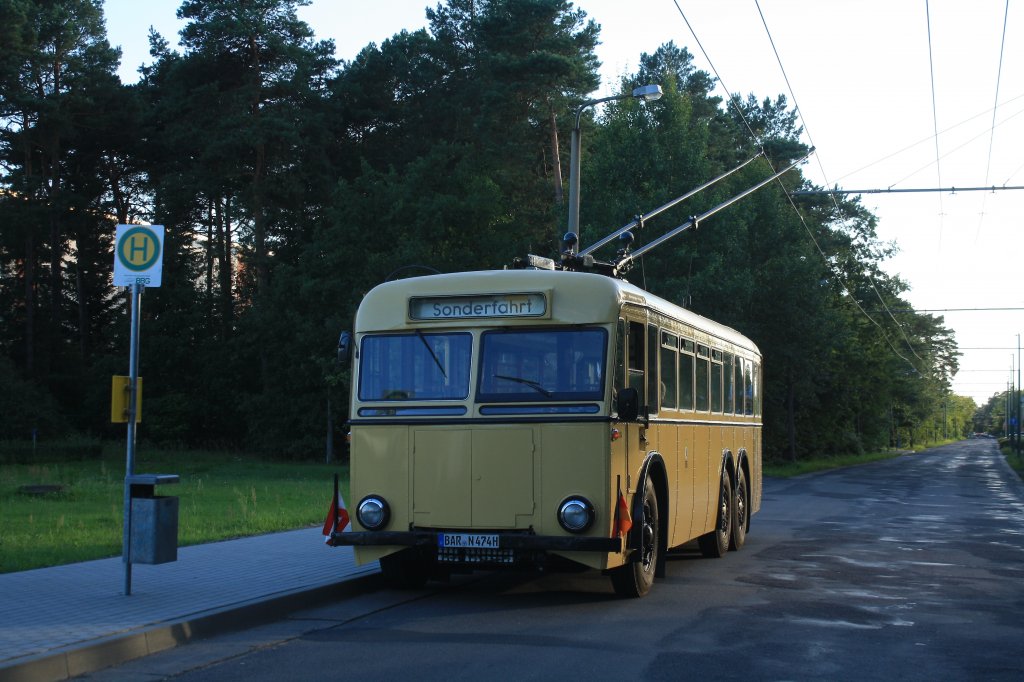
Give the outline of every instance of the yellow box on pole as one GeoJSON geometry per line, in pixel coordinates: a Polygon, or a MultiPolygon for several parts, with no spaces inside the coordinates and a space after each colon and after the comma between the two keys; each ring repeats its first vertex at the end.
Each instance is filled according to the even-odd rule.
{"type": "MultiPolygon", "coordinates": [[[[131,392],[130,377],[114,375],[112,379],[111,402],[111,423],[127,423],[129,416],[130,392],[131,392]]],[[[141,422],[142,387],[143,383],[142,378],[138,377],[136,404],[136,423],[141,422]]]]}

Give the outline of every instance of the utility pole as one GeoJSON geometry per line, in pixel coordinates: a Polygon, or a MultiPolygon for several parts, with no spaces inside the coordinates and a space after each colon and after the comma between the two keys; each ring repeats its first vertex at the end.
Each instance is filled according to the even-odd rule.
{"type": "Polygon", "coordinates": [[[1007,381],[1006,388],[1004,406],[1004,437],[1009,438],[1010,434],[1010,426],[1009,422],[1010,418],[1011,394],[1011,385],[1010,381],[1007,381]]]}

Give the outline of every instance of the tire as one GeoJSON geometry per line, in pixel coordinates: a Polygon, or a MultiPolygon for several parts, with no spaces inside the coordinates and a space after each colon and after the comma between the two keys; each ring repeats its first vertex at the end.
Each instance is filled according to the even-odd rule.
{"type": "Polygon", "coordinates": [[[748,493],[747,480],[744,470],[741,466],[737,471],[737,479],[735,489],[730,550],[737,551],[744,545],[749,523],[748,493]]]}
{"type": "Polygon", "coordinates": [[[388,586],[397,589],[418,589],[423,587],[426,583],[430,574],[430,566],[429,561],[413,551],[405,550],[383,557],[379,561],[384,579],[388,586]]]}
{"type": "Polygon", "coordinates": [[[731,538],[734,513],[734,497],[732,489],[731,480],[728,470],[723,468],[717,509],[718,511],[715,530],[698,537],[700,549],[704,557],[711,558],[720,558],[728,552],[731,538]]]}
{"type": "Polygon", "coordinates": [[[657,498],[653,482],[648,478],[645,484],[642,518],[638,519],[640,525],[635,531],[640,533],[641,545],[639,550],[640,556],[621,567],[614,569],[611,573],[611,580],[616,594],[628,598],[636,598],[644,596],[649,592],[654,580],[657,563],[659,558],[660,532],[657,498]]]}

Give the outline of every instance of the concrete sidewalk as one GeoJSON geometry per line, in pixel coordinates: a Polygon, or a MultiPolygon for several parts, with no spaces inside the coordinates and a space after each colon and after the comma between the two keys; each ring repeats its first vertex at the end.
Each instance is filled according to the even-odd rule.
{"type": "Polygon", "coordinates": [[[132,565],[132,596],[124,596],[124,567],[121,557],[0,575],[0,682],[62,680],[176,646],[192,639],[224,630],[256,624],[345,593],[347,581],[379,572],[377,563],[356,567],[351,548],[325,546],[320,527],[179,548],[177,561],[159,565],[132,565]]]}

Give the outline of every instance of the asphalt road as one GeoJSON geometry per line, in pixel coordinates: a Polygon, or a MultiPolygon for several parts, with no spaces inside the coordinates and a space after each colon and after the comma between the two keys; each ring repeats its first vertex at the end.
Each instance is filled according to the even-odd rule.
{"type": "Polygon", "coordinates": [[[595,573],[538,575],[490,574],[465,578],[418,592],[401,593],[370,583],[362,593],[273,624],[196,643],[94,674],[88,679],[219,681],[358,679],[393,680],[569,679],[720,680],[1024,680],[1024,487],[996,451],[994,440],[980,439],[883,462],[786,481],[766,480],[763,511],[755,516],[745,549],[719,560],[701,559],[696,551],[680,551],[670,559],[667,575],[644,600],[615,599],[607,579],[595,573]]]}

